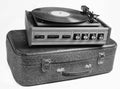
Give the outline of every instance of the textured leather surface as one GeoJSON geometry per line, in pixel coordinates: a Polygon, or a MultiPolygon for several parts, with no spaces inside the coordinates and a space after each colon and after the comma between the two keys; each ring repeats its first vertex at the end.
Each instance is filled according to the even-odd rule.
{"type": "Polygon", "coordinates": [[[17,31],[12,31],[8,33],[7,38],[7,59],[14,77],[16,81],[20,84],[25,86],[36,85],[40,84],[53,82],[66,80],[78,78],[99,74],[106,73],[112,70],[115,52],[116,50],[116,44],[113,40],[109,40],[107,44],[103,46],[59,46],[39,46],[29,47],[27,41],[26,35],[26,31],[24,30],[15,30],[17,31]],[[42,70],[43,66],[42,66],[44,58],[45,59],[51,59],[51,61],[49,67],[45,72],[42,70]],[[105,53],[104,62],[104,64],[100,65],[98,65],[99,52],[100,53],[105,53]],[[63,67],[66,71],[68,75],[66,76],[62,75],[62,73],[58,73],[57,70],[61,68],[61,70],[63,67]],[[91,64],[92,66],[92,70],[91,68],[89,69],[84,68],[84,66],[87,64],[91,64]],[[78,75],[72,76],[68,74],[69,73],[78,73],[78,75]],[[90,73],[88,73],[85,71],[89,71],[90,69],[90,73]],[[84,73],[85,72],[85,74],[81,74],[84,73]]]}

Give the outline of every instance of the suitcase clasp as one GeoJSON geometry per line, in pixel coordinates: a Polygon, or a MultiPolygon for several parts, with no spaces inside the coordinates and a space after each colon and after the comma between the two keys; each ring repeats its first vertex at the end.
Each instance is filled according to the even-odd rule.
{"type": "Polygon", "coordinates": [[[42,70],[43,72],[47,72],[49,70],[51,62],[51,59],[42,59],[42,70]]]}
{"type": "Polygon", "coordinates": [[[105,53],[106,52],[100,52],[99,54],[98,61],[98,65],[102,65],[104,63],[105,53]]]}

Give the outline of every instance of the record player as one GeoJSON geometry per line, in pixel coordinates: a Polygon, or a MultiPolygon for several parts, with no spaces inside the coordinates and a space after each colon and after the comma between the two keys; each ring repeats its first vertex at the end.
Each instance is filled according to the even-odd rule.
{"type": "Polygon", "coordinates": [[[26,25],[28,42],[30,46],[35,45],[102,45],[106,43],[109,38],[111,29],[110,28],[109,26],[99,19],[98,20],[98,15],[97,15],[90,11],[88,7],[87,6],[83,6],[81,7],[82,11],[75,10],[67,8],[55,7],[50,7],[38,8],[31,11],[26,11],[26,15],[25,24],[26,25]]]}

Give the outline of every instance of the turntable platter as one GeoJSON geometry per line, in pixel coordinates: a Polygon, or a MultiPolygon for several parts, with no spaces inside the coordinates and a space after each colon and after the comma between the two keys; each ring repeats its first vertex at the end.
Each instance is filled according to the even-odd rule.
{"type": "Polygon", "coordinates": [[[35,21],[39,21],[37,20],[40,19],[47,22],[60,23],[64,23],[62,24],[69,23],[67,24],[73,23],[71,24],[76,23],[82,23],[86,21],[88,21],[88,19],[89,19],[87,15],[83,15],[82,12],[76,10],[64,8],[52,7],[44,7],[46,8],[42,8],[34,9],[32,12],[32,14],[35,20],[35,21]]]}

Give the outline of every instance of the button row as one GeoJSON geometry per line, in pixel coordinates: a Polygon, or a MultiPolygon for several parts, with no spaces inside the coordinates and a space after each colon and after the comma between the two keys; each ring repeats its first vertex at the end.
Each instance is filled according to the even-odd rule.
{"type": "Polygon", "coordinates": [[[103,40],[104,38],[104,34],[102,33],[97,33],[99,34],[93,33],[89,33],[91,34],[85,33],[81,33],[83,34],[77,33],[75,33],[73,37],[74,40],[103,40]]]}

